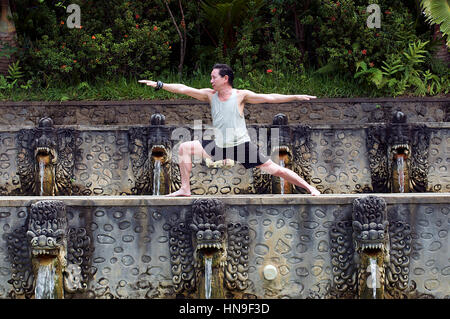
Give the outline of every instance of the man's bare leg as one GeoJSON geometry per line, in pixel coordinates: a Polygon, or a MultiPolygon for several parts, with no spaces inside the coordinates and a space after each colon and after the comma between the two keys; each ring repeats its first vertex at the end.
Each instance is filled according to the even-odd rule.
{"type": "Polygon", "coordinates": [[[275,176],[281,177],[290,183],[301,187],[305,189],[309,192],[314,196],[321,194],[317,189],[310,185],[297,174],[294,172],[275,163],[271,159],[265,163],[257,167],[266,172],[275,176]]]}
{"type": "Polygon", "coordinates": [[[181,181],[181,186],[179,190],[170,194],[165,196],[191,196],[190,187],[190,175],[192,168],[192,156],[201,156],[204,158],[211,158],[205,151],[199,141],[195,140],[195,141],[184,142],[180,146],[178,153],[179,156],[178,159],[180,169],[181,181]]]}

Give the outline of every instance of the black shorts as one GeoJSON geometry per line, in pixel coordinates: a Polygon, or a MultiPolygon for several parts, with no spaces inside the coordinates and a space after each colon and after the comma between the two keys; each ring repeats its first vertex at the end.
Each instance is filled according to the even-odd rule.
{"type": "Polygon", "coordinates": [[[246,169],[252,168],[264,164],[271,158],[261,153],[257,145],[252,142],[246,142],[233,147],[223,148],[216,146],[215,141],[207,140],[202,140],[202,146],[205,150],[213,159],[215,161],[226,159],[231,159],[242,164],[246,169]]]}

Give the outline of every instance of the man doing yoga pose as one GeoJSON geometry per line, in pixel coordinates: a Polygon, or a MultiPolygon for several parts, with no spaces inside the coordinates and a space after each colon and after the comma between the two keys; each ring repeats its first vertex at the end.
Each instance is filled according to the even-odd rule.
{"type": "Polygon", "coordinates": [[[183,142],[179,148],[179,162],[182,185],[179,190],[166,196],[190,196],[190,173],[192,169],[192,156],[200,156],[206,159],[225,160],[227,154],[233,154],[233,160],[237,160],[247,169],[254,167],[258,167],[264,172],[283,178],[288,182],[303,188],[313,195],[320,195],[319,191],[304,180],[296,173],[275,163],[268,157],[261,153],[257,145],[251,141],[247,130],[244,115],[244,107],[246,103],[254,104],[265,103],[279,103],[309,100],[317,97],[306,95],[260,94],[255,93],[249,90],[239,90],[233,88],[234,75],[232,70],[227,64],[215,64],[211,73],[211,88],[196,89],[182,84],[170,84],[159,81],[141,80],[139,82],[158,89],[162,88],[170,92],[187,95],[201,101],[208,102],[211,106],[212,124],[215,130],[215,140],[199,142],[198,140],[183,142]]]}

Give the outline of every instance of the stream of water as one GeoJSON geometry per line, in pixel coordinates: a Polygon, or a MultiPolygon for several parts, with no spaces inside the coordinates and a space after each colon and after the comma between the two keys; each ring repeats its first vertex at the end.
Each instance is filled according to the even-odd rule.
{"type": "Polygon", "coordinates": [[[160,195],[160,183],[161,165],[161,161],[159,160],[155,160],[154,172],[153,181],[153,195],[160,195]]]}
{"type": "Polygon", "coordinates": [[[212,270],[212,258],[213,257],[207,256],[204,257],[205,267],[205,297],[206,299],[210,299],[211,297],[211,290],[212,270]]]}
{"type": "Polygon", "coordinates": [[[45,167],[45,163],[43,159],[39,159],[39,168],[40,186],[40,196],[43,196],[44,190],[44,179],[45,167]]]}
{"type": "Polygon", "coordinates": [[[35,299],[55,299],[55,269],[51,263],[47,265],[40,265],[38,271],[35,288],[35,299]]]}
{"type": "Polygon", "coordinates": [[[373,299],[376,299],[377,278],[377,260],[373,258],[370,258],[370,266],[371,276],[371,280],[373,295],[373,299]]]}
{"type": "MultiPolygon", "coordinates": [[[[280,194],[284,194],[284,186],[285,182],[283,178],[281,176],[280,179],[280,187],[281,189],[280,194]]],[[[280,165],[281,167],[285,167],[285,165],[284,160],[280,160],[280,165]]]]}
{"type": "Polygon", "coordinates": [[[404,183],[405,185],[404,176],[404,161],[403,156],[398,156],[397,159],[397,171],[398,175],[399,191],[400,193],[404,193],[404,183]]]}

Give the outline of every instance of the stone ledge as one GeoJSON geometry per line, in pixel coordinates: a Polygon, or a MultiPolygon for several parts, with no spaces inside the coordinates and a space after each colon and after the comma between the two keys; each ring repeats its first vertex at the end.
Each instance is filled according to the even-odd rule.
{"type": "Polygon", "coordinates": [[[45,200],[60,200],[69,206],[174,206],[191,205],[195,199],[214,198],[220,199],[225,205],[292,205],[296,204],[309,205],[335,205],[350,204],[357,198],[368,196],[375,196],[383,198],[387,204],[450,204],[450,193],[420,193],[398,194],[375,193],[371,194],[325,194],[318,196],[292,194],[280,195],[233,195],[211,196],[174,197],[158,196],[57,196],[52,197],[42,196],[4,196],[0,197],[0,207],[7,207],[28,206],[38,201],[45,200]]]}
{"type": "MultiPolygon", "coordinates": [[[[193,99],[177,99],[163,100],[155,99],[149,100],[116,100],[112,101],[104,100],[83,100],[65,101],[61,102],[57,101],[0,101],[0,106],[22,106],[25,104],[32,106],[45,106],[49,105],[72,106],[97,105],[108,106],[125,105],[123,104],[132,105],[160,105],[183,104],[208,104],[207,102],[203,102],[193,99]]],[[[358,103],[395,102],[399,103],[404,102],[423,102],[427,103],[440,102],[450,102],[450,97],[403,97],[399,98],[387,97],[372,98],[364,97],[356,97],[354,98],[320,98],[308,101],[292,102],[288,102],[288,104],[303,103],[325,103],[323,102],[332,103],[358,103]]]]}

